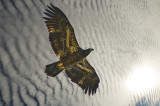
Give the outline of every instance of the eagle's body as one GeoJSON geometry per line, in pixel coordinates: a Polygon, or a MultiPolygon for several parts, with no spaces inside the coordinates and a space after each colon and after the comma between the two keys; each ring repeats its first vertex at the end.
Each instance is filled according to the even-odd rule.
{"type": "Polygon", "coordinates": [[[68,54],[69,55],[59,60],[63,63],[64,67],[68,67],[68,66],[76,64],[89,55],[89,54],[92,50],[93,49],[88,50],[84,50],[80,49],[79,50],[72,53],[68,54]],[[78,57],[78,58],[77,59],[77,57],[78,57]]]}
{"type": "Polygon", "coordinates": [[[48,6],[49,10],[47,8],[45,13],[48,17],[49,18],[45,17],[43,18],[47,20],[45,22],[48,28],[49,34],[49,39],[51,43],[51,45],[55,53],[60,59],[60,61],[48,65],[47,64],[45,72],[48,73],[46,74],[53,77],[57,75],[64,69],[65,69],[66,73],[71,79],[71,80],[79,85],[85,92],[85,93],[89,92],[89,96],[91,92],[92,94],[96,93],[96,89],[98,88],[99,80],[99,79],[94,69],[88,62],[86,59],[86,58],[90,53],[93,49],[91,49],[83,50],[78,44],[74,34],[74,31],[70,23],[64,13],[59,9],[51,4],[51,6],[48,6]]]}

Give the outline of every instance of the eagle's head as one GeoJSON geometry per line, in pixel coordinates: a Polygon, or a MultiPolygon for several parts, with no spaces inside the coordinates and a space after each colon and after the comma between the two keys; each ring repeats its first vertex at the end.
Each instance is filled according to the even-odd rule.
{"type": "Polygon", "coordinates": [[[93,51],[95,50],[93,48],[90,48],[86,50],[90,52],[93,51]]]}
{"type": "Polygon", "coordinates": [[[84,53],[87,57],[91,52],[91,51],[95,50],[93,48],[89,48],[89,49],[84,50],[84,53]]]}

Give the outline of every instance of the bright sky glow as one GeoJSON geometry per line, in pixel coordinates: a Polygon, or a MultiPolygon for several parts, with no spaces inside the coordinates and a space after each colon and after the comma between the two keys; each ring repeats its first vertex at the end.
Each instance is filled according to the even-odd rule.
{"type": "Polygon", "coordinates": [[[154,88],[157,82],[158,78],[158,74],[157,70],[153,67],[148,65],[143,65],[141,66],[135,67],[130,75],[129,75],[127,80],[126,83],[128,90],[132,92],[133,93],[139,94],[140,93],[146,93],[152,89],[153,88],[154,88]]]}

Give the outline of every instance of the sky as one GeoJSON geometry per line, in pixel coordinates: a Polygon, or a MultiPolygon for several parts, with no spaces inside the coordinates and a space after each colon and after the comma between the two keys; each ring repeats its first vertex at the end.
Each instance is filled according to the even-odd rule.
{"type": "Polygon", "coordinates": [[[13,0],[0,0],[0,106],[10,105],[13,106],[27,106],[25,105],[33,106],[37,105],[44,106],[105,106],[160,106],[160,29],[160,0],[85,0],[19,0],[21,1],[13,0]],[[58,61],[58,59],[52,50],[48,37],[48,33],[47,28],[42,17],[46,15],[42,14],[50,3],[61,9],[65,13],[74,29],[76,38],[82,49],[94,48],[94,51],[86,58],[95,69],[100,79],[100,83],[95,95],[91,96],[85,95],[81,88],[70,80],[64,71],[54,78],[46,75],[44,71],[46,65],[58,61]]]}

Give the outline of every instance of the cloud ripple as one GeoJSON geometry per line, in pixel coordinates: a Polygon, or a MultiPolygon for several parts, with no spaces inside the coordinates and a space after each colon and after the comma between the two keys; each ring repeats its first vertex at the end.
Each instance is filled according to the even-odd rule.
{"type": "Polygon", "coordinates": [[[108,105],[112,106],[123,105],[121,106],[130,105],[147,105],[158,104],[159,98],[159,93],[151,93],[154,92],[158,92],[158,88],[150,92],[153,97],[148,96],[141,98],[138,95],[134,96],[127,92],[124,85],[124,81],[130,71],[131,67],[139,62],[150,61],[154,61],[154,63],[160,62],[159,55],[160,51],[159,46],[159,32],[160,24],[158,24],[160,14],[156,13],[160,9],[158,6],[160,2],[156,1],[152,2],[148,0],[143,0],[139,1],[135,0],[124,0],[121,2],[117,0],[88,0],[84,1],[66,0],[57,1],[43,0],[36,1],[32,0],[23,0],[19,1],[7,0],[1,0],[0,3],[0,58],[0,105],[13,105],[18,106],[23,105],[36,106],[34,105],[61,106],[104,106],[108,105]],[[48,33],[43,19],[42,19],[44,10],[49,3],[53,3],[58,7],[66,14],[74,28],[78,42],[83,49],[91,47],[96,50],[86,58],[96,70],[99,76],[101,81],[96,95],[92,96],[84,95],[83,91],[75,84],[71,82],[64,72],[53,78],[47,76],[44,72],[45,65],[49,64],[58,60],[51,48],[48,39],[48,33]],[[144,102],[145,100],[150,102],[144,102]]]}

